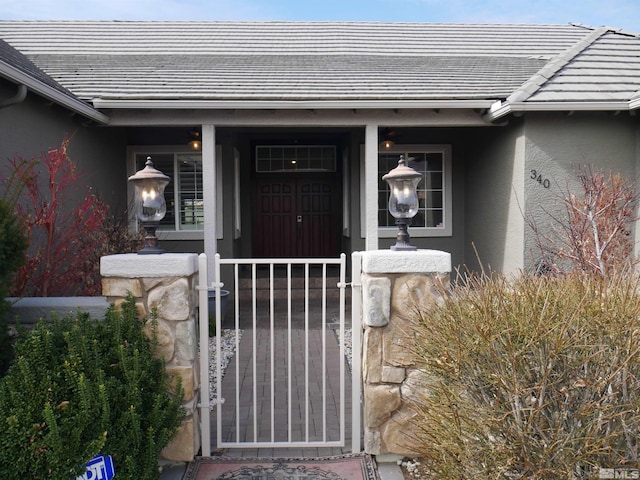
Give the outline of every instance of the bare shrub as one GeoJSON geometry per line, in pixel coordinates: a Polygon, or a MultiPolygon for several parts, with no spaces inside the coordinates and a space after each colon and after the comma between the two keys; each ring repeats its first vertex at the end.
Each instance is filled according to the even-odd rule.
{"type": "Polygon", "coordinates": [[[422,452],[425,477],[443,479],[507,479],[522,478],[553,479],[592,478],[595,467],[638,466],[638,434],[640,427],[640,311],[639,278],[625,271],[606,276],[576,273],[560,276],[530,276],[509,280],[497,275],[469,277],[442,305],[434,305],[418,316],[414,332],[416,352],[421,359],[420,367],[433,379],[428,390],[418,393],[420,399],[413,404],[420,427],[420,437],[415,439],[422,452]]]}
{"type": "MultiPolygon", "coordinates": [[[[545,210],[552,223],[549,230],[544,230],[530,217],[525,219],[533,231],[536,245],[543,257],[566,265],[571,269],[607,275],[611,272],[637,263],[637,258],[633,257],[633,241],[630,229],[631,223],[637,219],[636,212],[639,198],[633,185],[620,174],[610,174],[606,176],[602,171],[595,171],[589,166],[575,170],[580,187],[578,194],[567,191],[560,195],[559,200],[563,206],[564,216],[557,216],[545,210]]],[[[541,266],[547,270],[559,270],[558,264],[550,262],[541,266]]]]}

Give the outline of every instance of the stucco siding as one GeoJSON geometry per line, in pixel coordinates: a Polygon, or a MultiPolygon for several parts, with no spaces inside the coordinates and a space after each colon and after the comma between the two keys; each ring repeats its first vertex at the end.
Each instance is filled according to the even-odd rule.
{"type": "MultiPolygon", "coordinates": [[[[638,123],[636,119],[626,114],[615,115],[600,113],[565,115],[557,114],[528,114],[526,118],[526,159],[524,171],[525,185],[525,209],[527,217],[534,220],[538,228],[544,232],[549,232],[557,222],[552,219],[553,215],[563,219],[562,197],[569,192],[581,193],[575,174],[576,168],[589,165],[595,170],[601,170],[607,173],[618,173],[635,183],[638,159],[637,144],[638,123]]],[[[532,229],[528,228],[525,231],[525,265],[530,265],[539,255],[532,229]]]]}
{"type": "MultiPolygon", "coordinates": [[[[24,102],[0,109],[0,144],[2,148],[3,157],[0,161],[0,169],[5,172],[11,158],[19,156],[23,158],[39,157],[50,148],[59,146],[65,135],[73,136],[70,145],[69,155],[78,168],[80,188],[73,192],[77,198],[83,197],[86,192],[83,186],[91,186],[96,193],[115,209],[125,210],[126,206],[126,137],[121,129],[96,126],[80,116],[74,115],[64,109],[46,102],[30,92],[24,102]]],[[[0,98],[7,98],[15,92],[15,87],[0,83],[0,98]]]]}
{"type": "Polygon", "coordinates": [[[478,132],[474,141],[475,153],[469,157],[466,167],[466,209],[465,216],[466,220],[465,253],[466,264],[472,268],[477,268],[476,251],[480,261],[485,268],[511,273],[519,271],[522,267],[522,255],[524,223],[519,204],[525,199],[522,189],[522,169],[524,162],[523,136],[524,130],[519,122],[514,125],[493,129],[484,129],[478,132]]]}

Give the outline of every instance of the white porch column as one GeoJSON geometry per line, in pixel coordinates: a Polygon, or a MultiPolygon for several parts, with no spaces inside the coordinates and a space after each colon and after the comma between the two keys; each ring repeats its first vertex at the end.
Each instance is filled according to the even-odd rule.
{"type": "Polygon", "coordinates": [[[361,219],[365,224],[365,250],[378,250],[378,148],[378,124],[367,124],[365,128],[365,193],[364,197],[365,205],[365,218],[361,219]]]}
{"type": "MultiPolygon", "coordinates": [[[[213,259],[217,251],[217,228],[216,213],[218,209],[217,200],[216,162],[220,159],[216,159],[216,154],[215,125],[202,125],[202,166],[203,188],[204,212],[204,249],[205,253],[209,259],[213,259]]],[[[209,279],[214,278],[213,273],[213,263],[209,262],[207,275],[209,279]]]]}

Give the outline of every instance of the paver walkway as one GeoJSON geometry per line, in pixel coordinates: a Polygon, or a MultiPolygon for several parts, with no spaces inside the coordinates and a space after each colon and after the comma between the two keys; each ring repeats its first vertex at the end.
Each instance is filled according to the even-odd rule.
{"type": "MultiPolygon", "coordinates": [[[[284,442],[288,440],[301,441],[339,440],[340,392],[340,364],[347,361],[340,354],[337,332],[330,327],[337,326],[337,304],[327,305],[326,328],[322,330],[322,311],[316,308],[310,310],[306,320],[302,302],[297,302],[292,310],[291,326],[289,330],[287,313],[277,310],[272,331],[268,314],[261,314],[255,328],[246,315],[241,315],[241,326],[244,331],[238,350],[227,368],[222,384],[222,395],[225,400],[222,410],[222,427],[223,441],[235,442],[239,438],[241,442],[268,441],[284,442]],[[323,342],[326,346],[325,362],[323,366],[323,342]],[[307,343],[309,347],[308,360],[304,353],[307,343]],[[236,418],[240,418],[240,428],[236,427],[236,418]],[[288,407],[291,399],[291,413],[288,407]],[[254,380],[254,364],[256,375],[254,380]]],[[[351,439],[351,381],[348,366],[345,362],[345,447],[299,448],[234,448],[225,450],[224,455],[248,457],[316,457],[350,453],[351,439]]],[[[211,415],[212,449],[217,447],[215,409],[211,415]]]]}

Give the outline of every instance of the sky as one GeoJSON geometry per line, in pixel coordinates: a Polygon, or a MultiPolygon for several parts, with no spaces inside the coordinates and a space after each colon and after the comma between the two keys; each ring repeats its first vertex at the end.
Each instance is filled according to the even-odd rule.
{"type": "Polygon", "coordinates": [[[243,20],[324,21],[455,22],[490,23],[580,23],[591,26],[610,26],[633,32],[640,33],[640,0],[0,0],[0,20],[18,19],[125,20],[243,20]]]}

